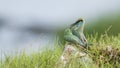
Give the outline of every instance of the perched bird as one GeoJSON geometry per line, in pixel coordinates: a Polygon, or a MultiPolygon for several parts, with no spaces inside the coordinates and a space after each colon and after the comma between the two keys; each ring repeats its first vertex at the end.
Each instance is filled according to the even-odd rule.
{"type": "Polygon", "coordinates": [[[69,42],[71,43],[78,44],[84,47],[84,45],[78,37],[72,34],[71,30],[68,28],[66,29],[65,30],[64,35],[64,39],[69,42]]]}
{"type": "Polygon", "coordinates": [[[78,19],[75,23],[70,26],[70,28],[72,32],[73,35],[77,36],[84,45],[87,45],[87,41],[83,32],[84,31],[84,27],[85,23],[84,19],[80,19],[82,18],[78,19]]]}
{"type": "Polygon", "coordinates": [[[80,19],[78,20],[68,28],[66,30],[65,28],[64,35],[64,39],[68,42],[75,43],[73,44],[78,44],[84,47],[88,46],[87,45],[87,41],[85,37],[83,32],[84,28],[84,23],[85,23],[83,19],[80,19]]]}

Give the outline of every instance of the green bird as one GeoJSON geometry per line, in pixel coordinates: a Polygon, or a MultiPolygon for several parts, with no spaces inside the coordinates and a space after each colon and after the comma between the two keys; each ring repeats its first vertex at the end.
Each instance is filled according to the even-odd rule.
{"type": "Polygon", "coordinates": [[[72,43],[82,45],[80,46],[84,46],[84,45],[78,37],[72,34],[71,30],[69,28],[65,30],[64,37],[65,40],[72,43]]]}
{"type": "Polygon", "coordinates": [[[80,18],[81,19],[78,19],[75,23],[71,25],[71,28],[72,34],[78,37],[84,45],[87,45],[87,40],[83,32],[84,31],[84,27],[85,23],[84,19],[80,18]]]}
{"type": "Polygon", "coordinates": [[[78,20],[68,28],[66,30],[65,28],[64,35],[64,39],[68,42],[81,45],[81,46],[86,47],[87,45],[87,41],[85,37],[83,32],[84,28],[84,25],[85,23],[83,19],[80,19],[78,20]]]}

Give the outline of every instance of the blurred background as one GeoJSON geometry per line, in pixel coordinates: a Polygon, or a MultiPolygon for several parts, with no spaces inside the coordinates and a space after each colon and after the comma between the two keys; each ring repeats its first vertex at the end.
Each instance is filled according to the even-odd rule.
{"type": "Polygon", "coordinates": [[[49,44],[49,46],[51,46],[55,43],[50,43],[53,42],[54,32],[58,30],[59,29],[65,28],[76,21],[79,18],[84,18],[86,22],[85,31],[86,32],[89,34],[94,34],[94,32],[98,32],[99,34],[104,33],[110,26],[111,28],[108,32],[109,35],[118,35],[120,32],[120,0],[90,0],[92,1],[84,0],[41,0],[0,0],[0,53],[2,53],[5,51],[9,53],[9,52],[20,51],[24,49],[30,51],[31,47],[33,50],[37,50],[40,47],[44,47],[49,44]]]}

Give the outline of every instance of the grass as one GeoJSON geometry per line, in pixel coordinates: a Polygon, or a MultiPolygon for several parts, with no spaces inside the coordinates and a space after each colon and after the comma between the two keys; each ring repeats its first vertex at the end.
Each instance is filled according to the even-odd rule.
{"type": "Polygon", "coordinates": [[[87,33],[92,34],[97,31],[98,33],[99,31],[99,35],[100,34],[104,33],[105,30],[111,26],[111,28],[108,33],[110,35],[118,35],[116,34],[120,33],[119,27],[120,25],[120,18],[119,20],[120,16],[120,13],[119,12],[115,12],[111,13],[113,12],[109,13],[110,12],[104,14],[100,14],[102,15],[96,17],[90,21],[86,22],[87,23],[85,29],[87,33]]]}
{"type": "MultiPolygon", "coordinates": [[[[93,46],[89,46],[85,51],[89,54],[93,61],[94,68],[120,68],[120,35],[117,36],[113,36],[101,35],[98,39],[98,35],[97,32],[95,36],[91,35],[87,36],[88,41],[93,43],[93,46]],[[113,49],[110,51],[109,52],[106,48],[107,46],[111,46],[113,49]]],[[[62,53],[63,47],[61,46],[56,46],[52,49],[46,48],[47,49],[43,51],[42,53],[40,49],[37,53],[31,52],[30,56],[29,54],[28,56],[25,51],[21,52],[21,54],[20,55],[16,54],[15,56],[5,56],[5,58],[3,62],[1,59],[0,64],[0,68],[54,68],[54,67],[58,68],[59,64],[56,64],[56,63],[59,59],[62,53]]],[[[67,68],[85,68],[84,65],[81,65],[73,60],[76,63],[69,63],[64,67],[67,68]]]]}

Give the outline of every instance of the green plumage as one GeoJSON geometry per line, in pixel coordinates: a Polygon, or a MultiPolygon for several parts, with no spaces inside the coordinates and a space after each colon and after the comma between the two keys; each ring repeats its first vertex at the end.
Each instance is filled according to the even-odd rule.
{"type": "Polygon", "coordinates": [[[79,19],[79,20],[70,26],[69,28],[65,29],[64,34],[64,39],[68,42],[81,45],[81,46],[86,47],[87,45],[87,41],[85,37],[83,32],[84,26],[84,20],[83,19],[79,19]]]}
{"type": "Polygon", "coordinates": [[[64,39],[69,42],[76,44],[80,44],[78,45],[84,46],[84,45],[77,36],[73,35],[70,29],[67,28],[64,33],[64,39]]]}

